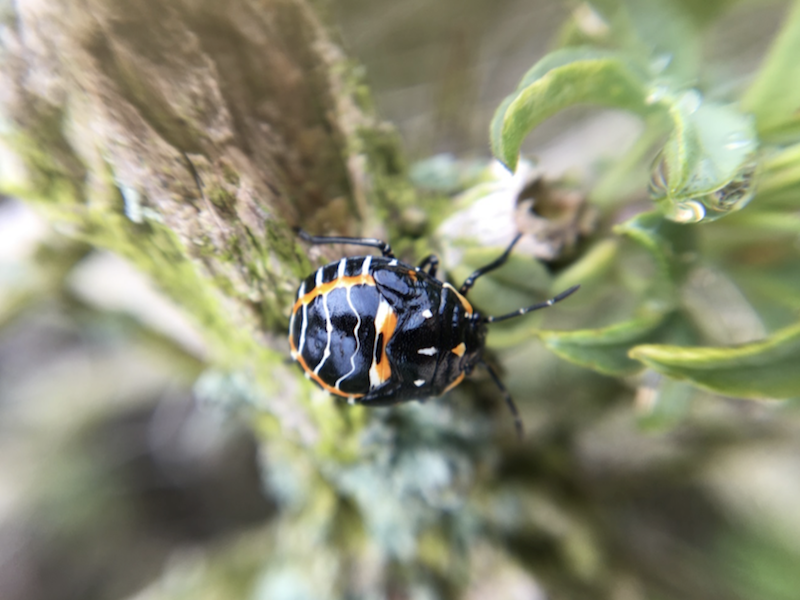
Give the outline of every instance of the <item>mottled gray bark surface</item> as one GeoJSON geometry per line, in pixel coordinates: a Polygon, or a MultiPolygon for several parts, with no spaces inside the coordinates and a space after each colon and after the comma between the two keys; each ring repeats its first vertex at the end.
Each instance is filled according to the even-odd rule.
{"type": "MultiPolygon", "coordinates": [[[[284,317],[288,299],[304,261],[294,254],[290,225],[354,231],[367,215],[367,194],[376,195],[374,169],[385,170],[387,157],[364,141],[388,137],[384,151],[394,152],[390,136],[358,102],[360,82],[312,5],[295,0],[216,2],[89,1],[49,2],[17,2],[16,14],[7,19],[3,72],[3,105],[14,146],[25,162],[18,189],[7,185],[7,191],[38,199],[52,208],[57,219],[70,220],[80,234],[133,258],[157,237],[153,230],[168,232],[176,252],[191,263],[193,271],[212,285],[227,318],[254,333],[277,327],[284,317]],[[204,185],[205,199],[198,190],[188,159],[192,161],[204,185]]],[[[155,277],[168,289],[181,284],[170,267],[155,277]]],[[[211,319],[211,310],[196,306],[201,319],[211,319]]]]}

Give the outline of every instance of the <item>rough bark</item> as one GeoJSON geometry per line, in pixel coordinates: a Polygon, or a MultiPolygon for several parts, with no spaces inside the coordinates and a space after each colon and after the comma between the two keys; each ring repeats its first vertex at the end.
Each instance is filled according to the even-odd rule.
{"type": "Polygon", "coordinates": [[[159,1],[147,0],[23,0],[6,14],[0,83],[5,124],[1,192],[32,201],[62,230],[75,238],[126,257],[147,273],[199,324],[207,340],[209,369],[197,384],[197,395],[243,410],[261,441],[265,488],[284,511],[245,562],[279,579],[289,573],[295,585],[311,587],[314,598],[373,592],[412,584],[455,590],[465,582],[464,553],[449,557],[451,541],[463,545],[474,513],[452,514],[458,494],[471,485],[474,461],[482,447],[452,433],[447,408],[426,410],[424,423],[417,408],[376,418],[367,443],[358,434],[367,422],[365,410],[341,408],[286,366],[286,317],[298,280],[310,271],[309,259],[295,241],[292,225],[347,234],[370,229],[375,213],[390,224],[412,197],[393,131],[376,120],[357,70],[336,45],[318,7],[303,0],[159,1]],[[439,477],[419,482],[420,461],[427,461],[439,477]],[[386,418],[400,420],[388,428],[386,418]]]}
{"type": "MultiPolygon", "coordinates": [[[[30,0],[16,4],[16,14],[7,15],[2,77],[3,109],[9,128],[6,139],[16,157],[2,182],[5,193],[37,201],[57,224],[69,226],[71,234],[126,256],[152,275],[204,328],[216,361],[238,368],[276,363],[265,359],[268,349],[282,350],[287,307],[299,277],[309,271],[308,261],[295,246],[291,225],[344,232],[360,230],[377,206],[390,209],[404,183],[393,132],[374,119],[360,80],[313,6],[301,0],[240,0],[222,3],[198,0],[172,2],[99,0],[56,2],[30,0]]],[[[264,377],[268,390],[286,377],[264,377]]]]}

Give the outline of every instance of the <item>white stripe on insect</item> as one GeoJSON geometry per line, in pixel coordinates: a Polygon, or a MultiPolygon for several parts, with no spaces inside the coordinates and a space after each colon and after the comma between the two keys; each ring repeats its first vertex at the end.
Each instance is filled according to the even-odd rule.
{"type": "Polygon", "coordinates": [[[425,348],[418,350],[418,354],[430,356],[432,356],[438,353],[438,349],[435,347],[427,347],[429,348],[425,348]]]}
{"type": "Polygon", "coordinates": [[[316,273],[315,284],[318,287],[322,285],[322,282],[323,268],[319,268],[316,273]]]}
{"type": "Polygon", "coordinates": [[[364,260],[362,264],[362,275],[368,275],[369,273],[369,269],[371,262],[372,258],[370,254],[364,258],[364,260]]]}
{"type": "Polygon", "coordinates": [[[322,358],[314,370],[314,374],[318,375],[320,370],[331,354],[331,343],[333,327],[332,324],[327,300],[329,295],[325,293],[322,297],[326,323],[327,341],[325,349],[322,358]]]}
{"type": "Polygon", "coordinates": [[[304,347],[306,335],[306,331],[308,319],[308,305],[303,303],[303,311],[301,325],[301,330],[300,337],[297,350],[298,354],[302,354],[304,347]]]}
{"type": "Polygon", "coordinates": [[[356,371],[355,359],[359,352],[360,348],[359,330],[361,323],[361,317],[352,302],[351,297],[351,291],[352,287],[348,286],[346,289],[346,294],[347,302],[357,318],[357,322],[353,332],[356,343],[356,347],[350,359],[351,365],[350,371],[338,379],[335,384],[334,387],[338,390],[342,381],[352,375],[356,371]]]}

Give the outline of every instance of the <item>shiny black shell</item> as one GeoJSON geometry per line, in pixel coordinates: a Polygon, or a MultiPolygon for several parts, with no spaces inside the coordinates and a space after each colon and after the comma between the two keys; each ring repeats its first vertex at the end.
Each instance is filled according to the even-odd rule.
{"type": "Polygon", "coordinates": [[[291,315],[289,338],[293,358],[298,361],[307,376],[325,390],[354,402],[377,406],[437,396],[457,385],[479,360],[485,343],[486,328],[468,301],[456,289],[421,270],[392,258],[370,256],[348,257],[320,268],[301,283],[291,315]]]}

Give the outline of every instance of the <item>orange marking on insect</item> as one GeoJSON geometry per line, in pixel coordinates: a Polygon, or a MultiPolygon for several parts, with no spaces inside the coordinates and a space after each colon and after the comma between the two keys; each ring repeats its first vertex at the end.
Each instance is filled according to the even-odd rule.
{"type": "Polygon", "coordinates": [[[465,342],[461,342],[460,344],[452,349],[451,348],[451,352],[455,354],[459,357],[461,357],[465,354],[466,348],[465,342]]]}
{"type": "Polygon", "coordinates": [[[458,376],[452,383],[447,386],[443,393],[445,393],[449,391],[455,387],[462,382],[465,376],[465,372],[461,372],[458,376]]]}
{"type": "Polygon", "coordinates": [[[389,341],[395,331],[398,319],[396,314],[392,311],[386,316],[377,335],[383,334],[381,353],[381,360],[376,365],[376,369],[377,375],[381,383],[387,381],[391,376],[391,366],[386,355],[386,349],[389,341]]]}
{"type": "Polygon", "coordinates": [[[415,270],[411,269],[407,271],[407,272],[410,278],[415,282],[418,280],[417,274],[415,270]]]}
{"type": "Polygon", "coordinates": [[[310,303],[319,296],[324,295],[335,289],[352,287],[358,285],[375,285],[375,281],[372,275],[362,274],[357,276],[343,277],[338,277],[329,282],[316,287],[304,295],[296,301],[291,312],[296,312],[302,305],[306,305],[310,303]]]}
{"type": "Polygon", "coordinates": [[[448,288],[454,292],[468,315],[472,315],[474,311],[472,306],[468,300],[457,290],[453,286],[448,283],[444,283],[444,287],[448,288]]]}

